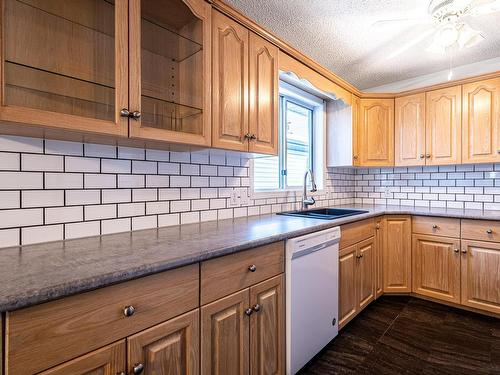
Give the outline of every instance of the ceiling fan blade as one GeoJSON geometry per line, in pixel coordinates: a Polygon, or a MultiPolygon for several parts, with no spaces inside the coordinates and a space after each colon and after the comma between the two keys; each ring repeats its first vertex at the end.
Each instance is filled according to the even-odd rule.
{"type": "Polygon", "coordinates": [[[406,18],[394,19],[380,20],[375,22],[370,26],[375,27],[381,27],[385,26],[398,24],[402,23],[415,24],[422,24],[432,22],[432,20],[427,17],[420,17],[416,18],[406,18]]]}
{"type": "Polygon", "coordinates": [[[493,13],[500,11],[500,0],[473,0],[471,4],[471,9],[469,13],[470,15],[474,16],[478,16],[485,15],[493,13]]]}
{"type": "Polygon", "coordinates": [[[389,55],[388,54],[387,59],[391,59],[396,57],[413,47],[427,38],[435,32],[435,28],[430,28],[422,32],[416,37],[412,39],[393,52],[389,55]]]}

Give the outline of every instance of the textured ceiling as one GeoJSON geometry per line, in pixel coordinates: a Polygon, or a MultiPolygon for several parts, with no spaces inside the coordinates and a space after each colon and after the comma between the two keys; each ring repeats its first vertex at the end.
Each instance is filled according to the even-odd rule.
{"type": "MultiPolygon", "coordinates": [[[[404,22],[373,26],[374,22],[385,19],[418,17],[427,15],[428,1],[424,0],[225,0],[231,5],[302,52],[311,57],[360,89],[367,89],[448,69],[450,57],[425,51],[432,38],[428,37],[397,56],[387,58],[410,41],[420,36],[434,24],[419,24],[404,22]]],[[[486,40],[473,47],[459,51],[453,58],[453,65],[458,66],[472,63],[500,56],[500,12],[489,15],[465,19],[474,28],[481,30],[486,40]]]]}

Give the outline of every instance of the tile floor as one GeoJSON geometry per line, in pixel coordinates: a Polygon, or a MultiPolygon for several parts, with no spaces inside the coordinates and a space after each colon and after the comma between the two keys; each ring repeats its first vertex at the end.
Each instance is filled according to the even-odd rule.
{"type": "Polygon", "coordinates": [[[463,374],[472,375],[487,375],[500,374],[500,319],[485,316],[415,298],[399,296],[384,296],[369,306],[357,317],[346,326],[335,339],[304,368],[301,374],[316,375],[343,374],[365,374],[376,375],[380,374],[457,375],[463,374]]]}

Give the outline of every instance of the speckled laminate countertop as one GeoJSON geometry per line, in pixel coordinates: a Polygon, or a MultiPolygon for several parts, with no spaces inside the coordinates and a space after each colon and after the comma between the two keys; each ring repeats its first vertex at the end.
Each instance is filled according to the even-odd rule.
{"type": "Polygon", "coordinates": [[[160,228],[95,237],[10,248],[0,249],[0,311],[14,310],[100,287],[193,263],[280,240],[294,237],[339,225],[385,214],[406,214],[478,219],[500,220],[500,211],[466,210],[396,206],[353,205],[341,207],[367,210],[368,213],[332,220],[311,219],[287,216],[269,215],[160,228]]]}

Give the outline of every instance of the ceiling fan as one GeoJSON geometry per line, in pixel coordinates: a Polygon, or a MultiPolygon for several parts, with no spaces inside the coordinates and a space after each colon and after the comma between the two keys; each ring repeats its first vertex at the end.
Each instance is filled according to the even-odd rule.
{"type": "Polygon", "coordinates": [[[427,49],[430,52],[442,52],[446,53],[455,50],[471,47],[485,39],[481,31],[473,29],[466,21],[468,17],[476,17],[500,11],[500,0],[431,0],[429,4],[426,17],[384,20],[375,22],[372,26],[379,26],[403,22],[414,24],[432,24],[431,27],[424,31],[417,37],[407,43],[389,56],[391,58],[396,56],[432,35],[432,41],[427,49]]]}

